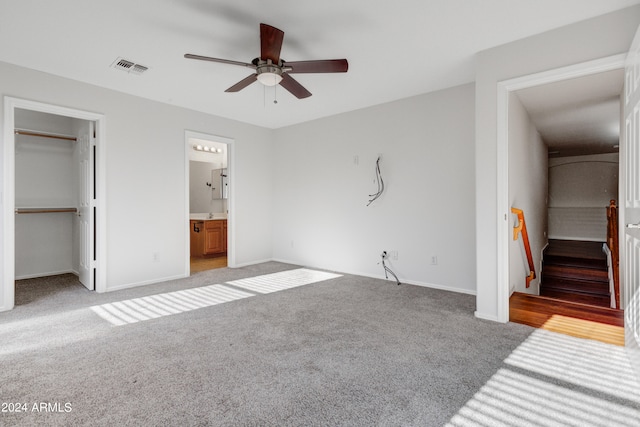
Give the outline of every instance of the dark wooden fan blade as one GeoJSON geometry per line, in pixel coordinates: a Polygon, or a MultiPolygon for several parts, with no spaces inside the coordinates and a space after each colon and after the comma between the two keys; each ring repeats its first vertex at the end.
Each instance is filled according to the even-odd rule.
{"type": "Polygon", "coordinates": [[[303,61],[285,62],[283,66],[292,69],[286,72],[293,73],[332,73],[347,72],[348,68],[348,63],[346,59],[334,59],[332,60],[319,60],[303,61]]]}
{"type": "Polygon", "coordinates": [[[257,80],[257,74],[252,74],[234,85],[228,88],[225,92],[237,92],[243,89],[251,84],[257,80]]]}
{"type": "Polygon", "coordinates": [[[283,79],[279,84],[299,99],[307,98],[312,95],[311,93],[298,82],[286,73],[282,74],[283,79]]]}
{"type": "Polygon", "coordinates": [[[256,65],[253,64],[237,61],[222,59],[204,56],[191,54],[185,54],[184,57],[188,59],[193,59],[206,61],[222,63],[234,65],[238,65],[256,69],[256,65]]]}
{"type": "Polygon", "coordinates": [[[265,60],[270,59],[274,64],[278,64],[280,59],[280,53],[284,36],[284,32],[276,28],[266,24],[261,23],[260,26],[261,50],[261,59],[265,60]]]}

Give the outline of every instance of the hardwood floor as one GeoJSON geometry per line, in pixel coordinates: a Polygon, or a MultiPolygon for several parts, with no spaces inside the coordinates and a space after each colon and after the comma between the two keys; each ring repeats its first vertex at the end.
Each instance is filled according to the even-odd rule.
{"type": "Polygon", "coordinates": [[[578,303],[563,301],[552,298],[515,292],[510,299],[510,321],[582,338],[592,339],[611,344],[624,346],[624,311],[578,303]]]}
{"type": "Polygon", "coordinates": [[[191,274],[214,269],[227,267],[227,257],[225,254],[224,256],[210,257],[190,257],[190,270],[191,274]]]}

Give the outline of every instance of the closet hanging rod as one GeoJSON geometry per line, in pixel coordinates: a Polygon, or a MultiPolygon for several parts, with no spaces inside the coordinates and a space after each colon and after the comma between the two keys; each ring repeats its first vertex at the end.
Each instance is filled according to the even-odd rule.
{"type": "Polygon", "coordinates": [[[78,212],[77,208],[16,208],[15,211],[16,214],[23,214],[44,213],[76,213],[78,212]]]}
{"type": "Polygon", "coordinates": [[[77,141],[77,138],[72,136],[56,134],[49,133],[37,131],[28,130],[24,129],[15,129],[14,132],[15,134],[20,135],[40,137],[50,138],[57,139],[73,141],[77,141]]]}

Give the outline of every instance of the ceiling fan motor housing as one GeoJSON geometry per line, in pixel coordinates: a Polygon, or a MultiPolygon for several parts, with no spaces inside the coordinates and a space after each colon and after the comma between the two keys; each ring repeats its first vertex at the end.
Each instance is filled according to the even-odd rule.
{"type": "Polygon", "coordinates": [[[282,79],[283,70],[279,65],[273,64],[271,60],[269,59],[265,61],[258,58],[256,72],[258,81],[267,86],[274,86],[280,83],[282,79]]]}

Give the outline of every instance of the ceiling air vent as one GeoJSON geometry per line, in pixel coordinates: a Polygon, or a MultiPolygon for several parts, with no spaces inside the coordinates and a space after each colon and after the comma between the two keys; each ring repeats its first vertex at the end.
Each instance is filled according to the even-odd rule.
{"type": "Polygon", "coordinates": [[[125,71],[129,73],[139,75],[143,73],[148,70],[148,67],[133,62],[122,58],[118,58],[112,65],[112,67],[121,70],[125,71]]]}
{"type": "Polygon", "coordinates": [[[134,64],[132,68],[129,71],[134,74],[141,74],[149,69],[148,68],[148,67],[138,64],[134,64]]]}

